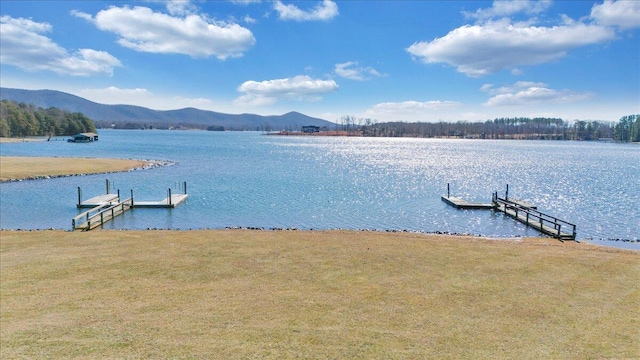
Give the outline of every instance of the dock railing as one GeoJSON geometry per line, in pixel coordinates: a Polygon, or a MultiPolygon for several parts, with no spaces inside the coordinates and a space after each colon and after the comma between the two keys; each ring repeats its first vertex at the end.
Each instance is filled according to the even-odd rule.
{"type": "Polygon", "coordinates": [[[528,225],[533,226],[543,232],[562,240],[567,239],[575,240],[576,236],[576,225],[574,224],[544,213],[532,208],[511,201],[507,199],[499,198],[496,193],[493,197],[493,202],[498,209],[502,205],[508,215],[507,210],[511,210],[514,214],[514,218],[528,225]]]}
{"type": "Polygon", "coordinates": [[[105,222],[112,219],[130,209],[133,205],[133,199],[132,197],[114,204],[106,204],[97,206],[76,216],[72,220],[72,224],[73,230],[82,230],[87,231],[99,226],[103,226],[105,222]]]}

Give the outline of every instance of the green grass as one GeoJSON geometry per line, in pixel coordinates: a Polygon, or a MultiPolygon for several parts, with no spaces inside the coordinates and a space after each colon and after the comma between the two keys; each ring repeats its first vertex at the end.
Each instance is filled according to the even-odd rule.
{"type": "Polygon", "coordinates": [[[0,358],[320,358],[368,359],[513,358],[640,358],[640,253],[544,239],[513,241],[411,234],[357,232],[235,231],[96,231],[89,233],[52,231],[0,232],[0,358]]]}

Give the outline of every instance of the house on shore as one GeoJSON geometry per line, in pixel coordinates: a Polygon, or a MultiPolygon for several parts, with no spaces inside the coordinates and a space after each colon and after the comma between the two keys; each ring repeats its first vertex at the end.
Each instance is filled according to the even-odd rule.
{"type": "Polygon", "coordinates": [[[320,127],[318,126],[314,126],[310,125],[308,126],[302,126],[302,132],[305,133],[316,133],[320,131],[320,127]]]}
{"type": "Polygon", "coordinates": [[[94,133],[81,133],[74,135],[72,139],[68,139],[68,142],[75,142],[82,143],[98,141],[98,134],[94,133]]]}

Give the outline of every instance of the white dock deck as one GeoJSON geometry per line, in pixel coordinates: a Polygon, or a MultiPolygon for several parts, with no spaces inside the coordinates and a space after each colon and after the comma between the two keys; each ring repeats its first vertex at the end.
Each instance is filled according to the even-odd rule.
{"type": "Polygon", "coordinates": [[[136,208],[172,208],[182,203],[188,198],[188,194],[172,194],[170,198],[168,197],[163,200],[157,201],[136,201],[134,198],[133,207],[136,208]]]}
{"type": "Polygon", "coordinates": [[[459,209],[492,209],[494,204],[488,203],[470,202],[458,197],[448,196],[441,196],[441,200],[459,209]]]}

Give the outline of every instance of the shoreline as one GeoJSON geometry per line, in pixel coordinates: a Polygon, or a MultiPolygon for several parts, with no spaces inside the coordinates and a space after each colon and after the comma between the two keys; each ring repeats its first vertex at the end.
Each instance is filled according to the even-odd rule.
{"type": "MultiPolygon", "coordinates": [[[[0,156],[0,183],[16,182],[78,176],[104,174],[143,170],[174,165],[175,162],[163,160],[110,159],[106,158],[69,158],[47,157],[0,156]],[[92,171],[79,171],[78,169],[85,170],[84,165],[90,165],[96,168],[92,171]]],[[[491,238],[480,234],[464,233],[452,233],[437,230],[428,232],[391,229],[349,229],[345,231],[364,232],[401,233],[411,233],[433,235],[470,236],[482,238],[491,238]]],[[[615,242],[629,244],[638,244],[640,240],[632,239],[606,238],[597,239],[585,238],[576,240],[576,242],[604,242],[604,244],[591,243],[593,245],[614,248],[628,248],[621,246],[606,245],[615,242]]],[[[237,229],[274,231],[279,230],[298,230],[296,229],[283,229],[279,228],[267,229],[261,228],[241,227],[237,229]]],[[[52,229],[1,229],[0,230],[23,231],[43,231],[52,229]]],[[[235,229],[233,227],[225,228],[198,228],[193,230],[218,230],[235,229]]],[[[335,231],[344,229],[316,229],[320,231],[335,231]]],[[[500,237],[498,240],[520,237],[500,237]]],[[[165,229],[170,230],[185,231],[181,229],[165,229]]],[[[315,229],[301,229],[306,231],[315,229]]]]}
{"type": "MultiPolygon", "coordinates": [[[[533,241],[543,243],[573,244],[625,251],[640,253],[640,247],[634,248],[635,244],[640,244],[640,240],[631,239],[609,238],[592,239],[588,238],[568,241],[563,241],[542,235],[538,236],[500,236],[440,231],[422,231],[385,229],[351,229],[339,228],[319,229],[281,228],[248,227],[229,226],[218,228],[157,228],[135,229],[120,229],[116,228],[98,229],[97,232],[112,232],[116,233],[137,232],[159,232],[179,234],[193,232],[206,232],[245,231],[264,232],[268,233],[275,232],[297,233],[314,232],[320,233],[331,232],[340,232],[358,234],[385,234],[405,236],[419,236],[477,240],[520,243],[533,241]]],[[[74,233],[73,230],[61,228],[44,228],[28,229],[0,228],[0,232],[15,233],[60,232],[74,233]]]]}
{"type": "Polygon", "coordinates": [[[117,159],[104,158],[40,157],[18,156],[0,156],[0,183],[36,180],[55,178],[91,175],[115,173],[150,169],[159,167],[175,165],[175,162],[163,160],[117,159]]]}

